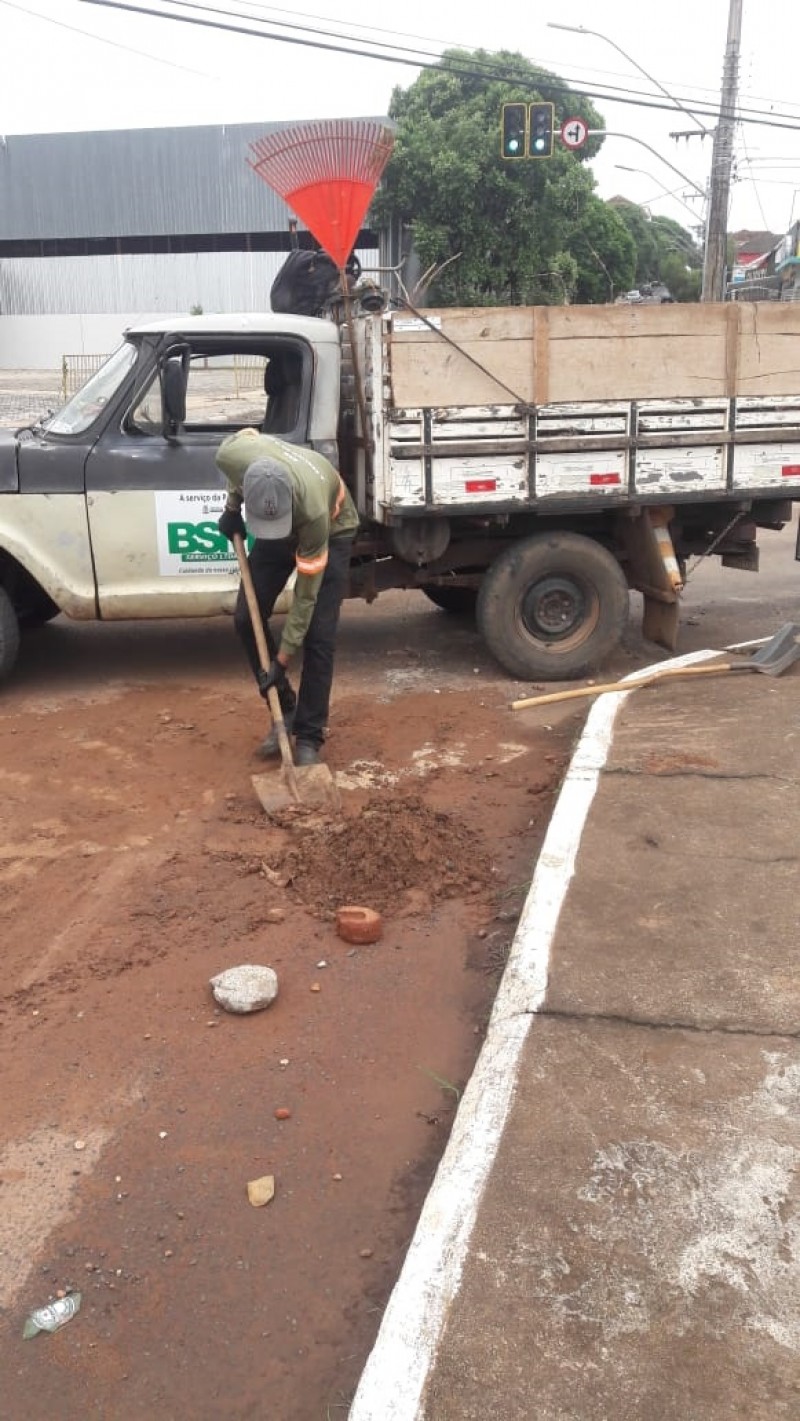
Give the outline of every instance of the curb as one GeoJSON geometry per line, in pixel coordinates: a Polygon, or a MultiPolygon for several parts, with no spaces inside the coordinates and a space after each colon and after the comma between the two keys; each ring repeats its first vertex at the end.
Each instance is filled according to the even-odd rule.
{"type": "MultiPolygon", "coordinates": [[[[390,1296],[375,1344],[368,1358],[349,1412],[349,1421],[421,1421],[425,1393],[452,1302],[458,1292],[476,1219],[515,1093],[523,1048],[537,1013],[542,1009],[547,991],[551,947],[571,879],[585,824],[611,747],[616,718],[630,691],[601,694],[591,708],[558,796],[516,932],[479,1057],[460,1104],[448,1144],[429,1191],[399,1277],[390,1296]]],[[[632,685],[661,668],[686,666],[717,657],[720,651],[702,650],[641,668],[624,679],[632,685]]],[[[728,650],[761,644],[755,641],[728,650]]]]}

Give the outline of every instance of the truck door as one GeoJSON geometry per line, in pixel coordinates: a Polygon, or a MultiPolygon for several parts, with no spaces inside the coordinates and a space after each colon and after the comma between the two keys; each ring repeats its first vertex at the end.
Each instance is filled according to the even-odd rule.
{"type": "Polygon", "coordinates": [[[13,528],[7,529],[6,545],[59,607],[74,618],[96,617],[96,589],[85,490],[85,469],[92,450],[115,412],[125,386],[130,383],[137,355],[134,345],[124,342],[68,401],[61,410],[18,434],[19,497],[14,502],[13,528]]]}
{"type": "MultiPolygon", "coordinates": [[[[111,618],[158,616],[211,615],[232,608],[238,590],[238,572],[232,547],[215,526],[225,502],[224,481],[215,464],[215,455],[221,440],[244,426],[262,427],[268,417],[268,389],[274,383],[274,361],[284,348],[275,338],[170,337],[148,379],[141,386],[120,423],[108,428],[92,451],[86,465],[86,493],[101,617],[111,618]],[[163,432],[162,373],[166,359],[182,355],[187,370],[186,419],[169,439],[163,432]],[[273,382],[266,375],[273,363],[273,382]]],[[[273,431],[297,440],[308,419],[302,390],[310,380],[298,382],[298,396],[291,410],[284,400],[286,428],[273,431]]],[[[304,363],[301,351],[298,376],[304,363]]]]}

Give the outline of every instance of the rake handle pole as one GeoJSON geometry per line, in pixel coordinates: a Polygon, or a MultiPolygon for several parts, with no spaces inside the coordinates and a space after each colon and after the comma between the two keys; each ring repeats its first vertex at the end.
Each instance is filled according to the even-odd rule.
{"type": "MultiPolygon", "coordinates": [[[[252,625],[261,667],[264,672],[269,672],[271,662],[263,622],[242,537],[234,533],[233,542],[245,596],[252,625]]],[[[296,773],[283,715],[276,689],[272,686],[267,693],[267,699],[277,736],[286,780],[293,796],[299,803],[301,798],[296,778],[296,773]]]]}
{"type": "Polygon", "coordinates": [[[372,476],[372,444],[368,430],[366,398],[361,373],[359,357],[356,342],[355,326],[345,266],[340,269],[340,278],[352,360],[357,403],[360,417],[366,467],[368,476],[372,476]]]}
{"type": "Polygon", "coordinates": [[[538,697],[521,699],[511,703],[511,710],[517,710],[557,703],[573,699],[593,697],[604,693],[627,692],[669,680],[701,675],[719,674],[731,671],[751,669],[744,665],[735,665],[731,663],[716,663],[712,665],[690,666],[669,670],[635,681],[622,681],[578,688],[543,695],[538,697]]]}

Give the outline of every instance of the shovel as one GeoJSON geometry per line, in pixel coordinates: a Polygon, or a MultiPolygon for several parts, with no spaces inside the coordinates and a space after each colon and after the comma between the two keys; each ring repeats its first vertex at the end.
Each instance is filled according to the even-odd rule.
{"type": "MultiPolygon", "coordinates": [[[[267,815],[291,807],[340,809],[339,794],[329,768],[322,764],[299,767],[294,764],[288,737],[277,691],[272,687],[266,695],[277,734],[282,763],[280,771],[251,776],[251,783],[267,815]]],[[[270,658],[262,620],[242,537],[235,533],[233,541],[262,670],[267,673],[270,668],[270,658]]]]}
{"type": "Polygon", "coordinates": [[[511,702],[511,709],[517,710],[579,698],[591,697],[608,692],[628,691],[674,679],[731,672],[757,672],[771,676],[779,676],[795,662],[800,660],[800,625],[787,622],[758,652],[743,660],[667,669],[636,681],[629,680],[577,688],[511,702]]]}

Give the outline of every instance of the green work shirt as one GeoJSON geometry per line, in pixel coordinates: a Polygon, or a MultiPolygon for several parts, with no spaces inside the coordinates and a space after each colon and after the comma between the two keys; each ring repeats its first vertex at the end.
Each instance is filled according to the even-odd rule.
{"type": "Polygon", "coordinates": [[[252,463],[261,458],[275,459],[287,469],[292,487],[292,535],[295,540],[296,581],[291,608],[285,624],[279,649],[289,658],[303,645],[327,564],[329,539],[345,536],[353,537],[358,527],[359,517],[353,501],[338,472],[324,456],[315,451],[246,429],[226,438],[217,452],[216,461],[228,483],[228,507],[238,511],[242,508],[244,475],[252,463]]]}

